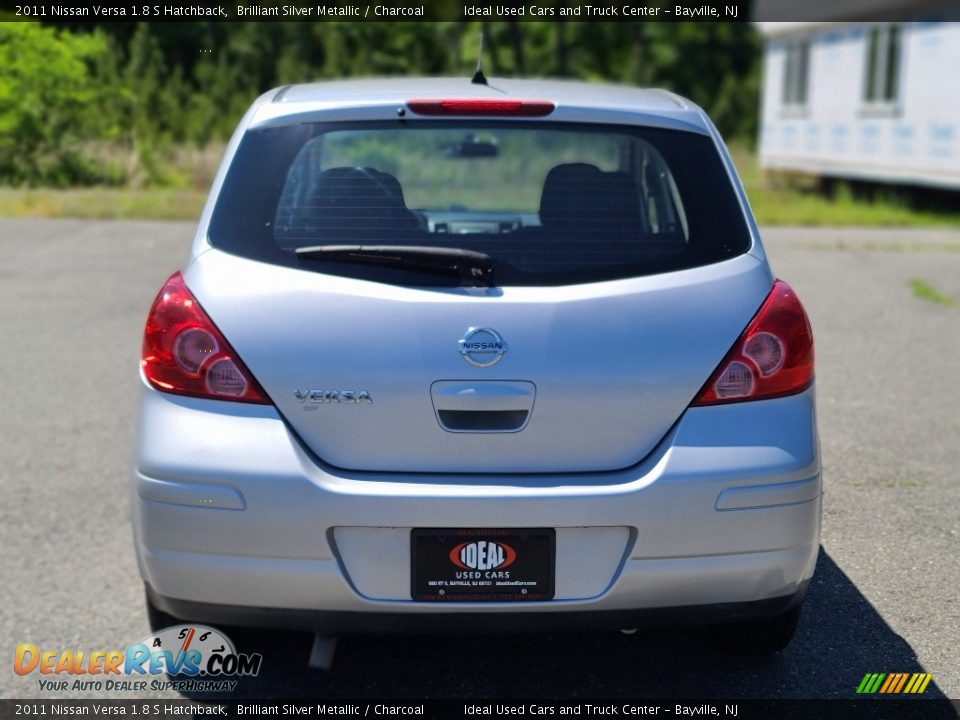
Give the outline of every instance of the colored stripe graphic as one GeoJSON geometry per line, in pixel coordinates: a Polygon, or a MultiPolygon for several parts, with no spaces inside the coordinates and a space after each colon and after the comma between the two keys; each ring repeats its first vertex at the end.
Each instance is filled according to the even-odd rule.
{"type": "Polygon", "coordinates": [[[909,673],[894,673],[889,675],[887,680],[880,689],[880,693],[898,693],[909,676],[909,673]]]}
{"type": "Polygon", "coordinates": [[[857,689],[857,693],[862,694],[870,694],[875,693],[886,676],[884,673],[867,673],[864,677],[857,689]]]}
{"type": "Polygon", "coordinates": [[[932,673],[866,673],[855,691],[859,694],[872,694],[876,693],[885,694],[919,694],[924,692],[932,679],[932,673]]]}
{"type": "Polygon", "coordinates": [[[932,675],[928,673],[918,673],[913,675],[910,681],[904,691],[906,693],[918,694],[924,692],[932,677],[932,675]]]}
{"type": "Polygon", "coordinates": [[[893,689],[893,692],[900,693],[902,689],[908,678],[908,673],[902,673],[901,678],[895,689],[893,689]]]}

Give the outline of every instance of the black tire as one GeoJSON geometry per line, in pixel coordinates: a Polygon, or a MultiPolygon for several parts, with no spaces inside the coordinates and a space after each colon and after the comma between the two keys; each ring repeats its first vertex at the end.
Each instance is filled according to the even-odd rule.
{"type": "Polygon", "coordinates": [[[797,605],[789,610],[779,615],[736,624],[730,627],[732,643],[734,647],[742,652],[750,654],[771,654],[779,652],[786,648],[793,638],[799,623],[801,612],[801,606],[797,605]]]}
{"type": "Polygon", "coordinates": [[[155,633],[160,630],[181,623],[178,619],[156,607],[151,601],[148,593],[145,593],[145,599],[146,611],[148,622],[151,632],[155,633]]]}
{"type": "Polygon", "coordinates": [[[145,603],[148,622],[151,632],[155,633],[166,628],[179,625],[205,625],[213,627],[227,634],[234,642],[238,642],[242,645],[246,645],[252,642],[251,638],[256,638],[259,629],[231,625],[224,623],[205,621],[200,621],[190,618],[183,618],[174,616],[158,608],[152,603],[149,593],[145,591],[145,603]]]}

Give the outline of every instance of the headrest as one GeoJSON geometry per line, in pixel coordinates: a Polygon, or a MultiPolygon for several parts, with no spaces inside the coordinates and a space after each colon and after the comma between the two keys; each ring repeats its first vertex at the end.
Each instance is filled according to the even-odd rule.
{"type": "Polygon", "coordinates": [[[616,171],[604,172],[592,165],[583,163],[561,164],[551,169],[546,178],[541,199],[540,215],[541,225],[557,232],[572,231],[576,232],[613,233],[620,235],[632,235],[640,231],[641,219],[641,209],[638,189],[635,179],[629,173],[616,171]]]}
{"type": "Polygon", "coordinates": [[[310,194],[310,204],[317,208],[342,210],[348,215],[350,210],[360,211],[405,209],[402,190],[398,181],[393,176],[370,168],[338,167],[325,170],[317,176],[310,194]]]}
{"type": "Polygon", "coordinates": [[[540,206],[540,220],[543,227],[561,228],[571,217],[583,215],[583,202],[590,186],[600,182],[602,173],[596,166],[584,163],[569,163],[555,166],[548,173],[544,182],[540,206]]]}

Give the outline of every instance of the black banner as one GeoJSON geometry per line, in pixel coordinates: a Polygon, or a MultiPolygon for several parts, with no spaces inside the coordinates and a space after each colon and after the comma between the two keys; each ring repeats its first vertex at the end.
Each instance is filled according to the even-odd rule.
{"type": "Polygon", "coordinates": [[[368,699],[227,701],[213,702],[150,699],[138,700],[0,700],[0,718],[28,717],[47,718],[83,717],[172,718],[262,718],[266,717],[347,718],[431,718],[439,720],[492,717],[543,718],[573,717],[578,718],[734,718],[742,720],[951,720],[960,717],[960,700],[884,699],[865,700],[723,700],[719,701],[665,700],[493,700],[465,701],[443,700],[372,700],[368,699]]]}
{"type": "Polygon", "coordinates": [[[750,20],[751,0],[617,0],[613,1],[545,0],[490,2],[483,0],[125,0],[42,0],[35,1],[0,0],[0,18],[6,21],[36,21],[52,23],[103,22],[142,22],[213,21],[220,22],[305,21],[316,22],[339,21],[378,22],[411,21],[646,21],[669,22],[678,21],[741,22],[750,20]]]}
{"type": "MultiPolygon", "coordinates": [[[[158,0],[0,0],[0,21],[79,22],[142,22],[212,21],[221,22],[304,21],[315,22],[338,21],[378,22],[411,21],[450,21],[653,22],[831,22],[855,19],[859,21],[890,20],[899,17],[897,4],[891,0],[734,0],[505,0],[499,2],[487,0],[158,0]]],[[[949,12],[949,0],[943,0],[939,12],[935,1],[931,17],[942,19],[944,9],[949,12]]]]}

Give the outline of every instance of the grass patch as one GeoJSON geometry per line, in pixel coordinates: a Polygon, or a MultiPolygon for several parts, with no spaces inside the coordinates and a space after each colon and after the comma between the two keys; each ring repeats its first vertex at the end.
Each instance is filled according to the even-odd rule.
{"type": "Polygon", "coordinates": [[[951,307],[954,303],[953,297],[937,290],[924,281],[918,278],[913,278],[908,282],[914,296],[919,299],[946,307],[951,307]]]}
{"type": "Polygon", "coordinates": [[[876,242],[872,241],[853,243],[846,242],[842,240],[838,240],[831,242],[812,242],[804,245],[805,249],[824,251],[849,251],[899,253],[921,253],[925,252],[946,253],[960,253],[960,242],[917,242],[913,243],[887,242],[876,242]]]}
{"type": "Polygon", "coordinates": [[[734,144],[730,150],[759,225],[862,227],[960,227],[960,212],[949,209],[915,209],[906,202],[895,197],[892,192],[885,197],[872,200],[855,196],[848,185],[840,184],[832,197],[820,191],[812,181],[804,182],[804,178],[782,179],[778,183],[774,176],[765,176],[757,161],[755,153],[744,145],[734,144]]]}
{"type": "Polygon", "coordinates": [[[0,189],[0,217],[14,218],[31,217],[57,218],[104,219],[197,220],[207,195],[206,190],[180,189],[99,189],[87,188],[68,190],[36,189],[26,190],[0,189]]]}

